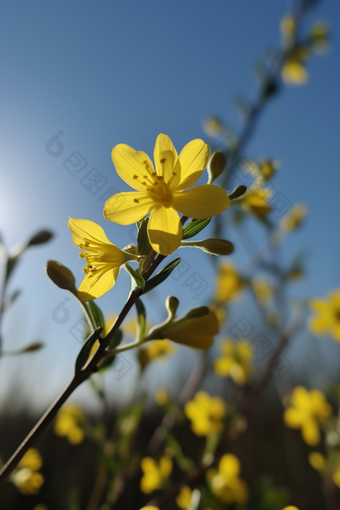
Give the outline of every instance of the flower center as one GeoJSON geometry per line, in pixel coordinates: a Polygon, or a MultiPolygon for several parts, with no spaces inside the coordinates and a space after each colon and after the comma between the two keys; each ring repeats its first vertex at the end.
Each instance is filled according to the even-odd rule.
{"type": "MultiPolygon", "coordinates": [[[[153,169],[151,169],[146,159],[143,163],[145,170],[145,174],[143,174],[143,178],[142,182],[138,175],[134,175],[133,178],[139,181],[144,186],[146,191],[150,197],[154,202],[162,204],[166,208],[170,208],[173,200],[173,195],[170,186],[172,180],[176,173],[172,172],[172,176],[170,180],[166,183],[163,176],[157,175],[153,169]]],[[[160,161],[163,166],[166,162],[166,158],[164,158],[160,161]]]]}
{"type": "Polygon", "coordinates": [[[85,240],[85,241],[80,247],[81,249],[86,250],[79,254],[79,258],[85,258],[87,265],[83,268],[83,272],[89,277],[96,276],[95,281],[107,271],[118,267],[123,263],[123,256],[119,257],[119,253],[116,249],[112,249],[112,246],[101,243],[100,242],[96,243],[92,241],[85,240]]]}

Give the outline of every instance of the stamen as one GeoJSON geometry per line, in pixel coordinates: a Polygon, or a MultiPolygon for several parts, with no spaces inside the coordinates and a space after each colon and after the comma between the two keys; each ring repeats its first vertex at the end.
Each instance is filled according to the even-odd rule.
{"type": "Polygon", "coordinates": [[[138,199],[134,199],[135,204],[136,203],[139,203],[139,200],[138,199]]]}

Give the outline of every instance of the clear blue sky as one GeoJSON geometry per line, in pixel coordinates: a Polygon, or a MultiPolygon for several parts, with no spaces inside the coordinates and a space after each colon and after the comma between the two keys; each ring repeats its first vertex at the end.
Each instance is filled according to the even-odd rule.
{"type": "MultiPolygon", "coordinates": [[[[188,141],[198,137],[210,141],[202,130],[202,119],[210,114],[217,114],[238,131],[243,122],[235,108],[233,98],[240,94],[252,101],[256,92],[253,64],[262,58],[265,50],[280,44],[279,22],[289,3],[269,0],[172,2],[149,1],[49,2],[32,0],[0,3],[0,28],[2,81],[0,85],[1,147],[0,229],[7,245],[12,246],[39,228],[50,227],[57,235],[52,243],[27,255],[10,288],[21,287],[25,292],[6,319],[4,332],[17,345],[37,337],[47,341],[49,355],[54,354],[59,363],[64,358],[63,368],[51,368],[57,379],[60,370],[69,377],[78,346],[67,331],[80,315],[77,305],[69,301],[70,320],[61,326],[52,320],[52,310],[68,295],[53,286],[43,273],[46,259],[57,259],[72,269],[80,283],[83,265],[66,224],[69,216],[90,219],[101,224],[113,242],[122,247],[130,242],[129,229],[106,221],[102,215],[104,200],[99,197],[112,186],[121,191],[129,189],[116,175],[110,156],[112,148],[121,142],[152,155],[155,139],[160,132],[169,134],[179,151],[188,141]],[[87,162],[86,172],[96,167],[108,182],[94,197],[82,184],[80,175],[72,176],[62,164],[76,150],[87,162]],[[59,130],[64,150],[60,157],[48,156],[45,145],[59,130]]],[[[338,225],[340,176],[339,169],[339,33],[340,4],[334,0],[324,0],[308,19],[308,24],[322,18],[329,23],[332,35],[332,50],[323,57],[315,56],[309,64],[310,82],[304,87],[286,88],[270,103],[246,152],[248,158],[268,157],[280,159],[283,164],[274,183],[292,202],[304,202],[309,210],[306,226],[298,235],[293,235],[285,252],[286,258],[300,248],[307,250],[309,279],[296,290],[300,296],[324,295],[340,282],[338,225]]],[[[99,301],[105,312],[118,310],[128,291],[128,277],[123,273],[114,291],[99,301]]],[[[183,312],[190,306],[200,304],[187,295],[177,282],[171,281],[166,290],[159,292],[163,298],[170,293],[184,297],[183,312]]],[[[183,250],[183,257],[190,260],[192,271],[199,270],[206,261],[203,254],[195,257],[183,250]]],[[[233,258],[237,262],[245,258],[237,236],[232,234],[237,249],[233,258]]],[[[158,311],[162,308],[158,300],[147,300],[158,311]]],[[[208,267],[206,274],[207,281],[213,274],[208,267]]],[[[6,367],[14,366],[14,361],[6,361],[6,367]]]]}

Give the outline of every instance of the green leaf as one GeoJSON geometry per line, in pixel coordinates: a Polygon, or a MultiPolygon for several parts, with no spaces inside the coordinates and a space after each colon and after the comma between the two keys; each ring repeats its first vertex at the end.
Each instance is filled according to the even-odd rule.
{"type": "Polygon", "coordinates": [[[243,185],[239,185],[241,186],[237,186],[234,190],[230,195],[228,195],[230,200],[234,200],[240,197],[247,191],[247,187],[243,185]]]}
{"type": "MultiPolygon", "coordinates": [[[[115,354],[114,356],[105,358],[100,363],[98,366],[98,372],[102,372],[107,369],[111,367],[114,362],[115,358],[115,354]]],[[[117,347],[121,343],[123,338],[123,334],[122,330],[118,330],[111,341],[109,345],[109,349],[111,350],[117,347]]]]}
{"type": "Polygon", "coordinates": [[[128,263],[125,263],[124,267],[130,275],[135,285],[138,289],[144,289],[146,284],[144,279],[138,271],[139,270],[135,271],[128,263]]]}
{"type": "Polygon", "coordinates": [[[171,273],[180,262],[181,258],[176,258],[175,260],[171,262],[167,265],[154,277],[146,282],[146,283],[145,287],[143,295],[144,294],[150,291],[156,287],[164,281],[171,273]]]}
{"type": "Polygon", "coordinates": [[[105,334],[105,321],[104,316],[98,305],[96,305],[94,301],[90,301],[89,304],[90,309],[91,311],[97,327],[101,327],[105,334]]]}
{"type": "Polygon", "coordinates": [[[137,317],[139,329],[138,336],[140,341],[145,338],[146,322],[146,311],[144,305],[140,299],[136,299],[138,300],[135,303],[135,304],[137,311],[137,317]]]}
{"type": "Polygon", "coordinates": [[[76,374],[81,372],[83,367],[87,361],[89,357],[92,348],[94,344],[100,337],[101,331],[102,333],[103,329],[101,326],[94,331],[86,341],[79,353],[75,364],[75,372],[76,374]]]}
{"type": "Polygon", "coordinates": [[[189,239],[193,237],[203,230],[210,222],[212,218],[207,218],[209,219],[199,220],[194,220],[192,221],[184,228],[183,233],[183,240],[189,239]]]}
{"type": "Polygon", "coordinates": [[[144,255],[149,251],[151,247],[149,241],[147,233],[147,229],[149,218],[150,217],[146,217],[141,220],[141,221],[137,223],[138,232],[137,235],[137,239],[138,251],[140,255],[144,255]]]}

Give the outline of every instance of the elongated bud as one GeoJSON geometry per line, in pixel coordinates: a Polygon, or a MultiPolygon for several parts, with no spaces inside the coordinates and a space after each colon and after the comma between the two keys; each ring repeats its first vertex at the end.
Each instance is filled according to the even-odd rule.
{"type": "Polygon", "coordinates": [[[182,320],[193,319],[202,317],[208,314],[210,310],[209,309],[208,307],[204,306],[199,306],[192,309],[184,316],[182,320]]]}
{"type": "Polygon", "coordinates": [[[46,243],[51,239],[53,238],[53,233],[50,231],[46,230],[42,230],[36,234],[28,241],[27,246],[27,247],[46,243]]]}
{"type": "Polygon", "coordinates": [[[46,272],[50,279],[60,288],[68,290],[77,296],[77,291],[75,285],[75,279],[73,273],[66,267],[57,261],[49,260],[46,267],[46,272]]]}
{"type": "Polygon", "coordinates": [[[207,253],[214,255],[229,255],[234,251],[234,247],[232,243],[226,240],[213,238],[210,238],[205,240],[199,241],[183,241],[181,244],[182,247],[193,247],[198,248],[202,250],[207,253]]]}
{"type": "Polygon", "coordinates": [[[176,312],[179,305],[179,301],[176,297],[170,296],[168,296],[166,300],[166,307],[168,311],[169,315],[169,320],[171,320],[175,318],[176,312]]]}
{"type": "Polygon", "coordinates": [[[222,173],[225,167],[226,163],[226,158],[224,154],[220,151],[215,151],[212,155],[210,159],[207,167],[209,179],[208,180],[208,184],[212,184],[217,177],[222,173]]]}

